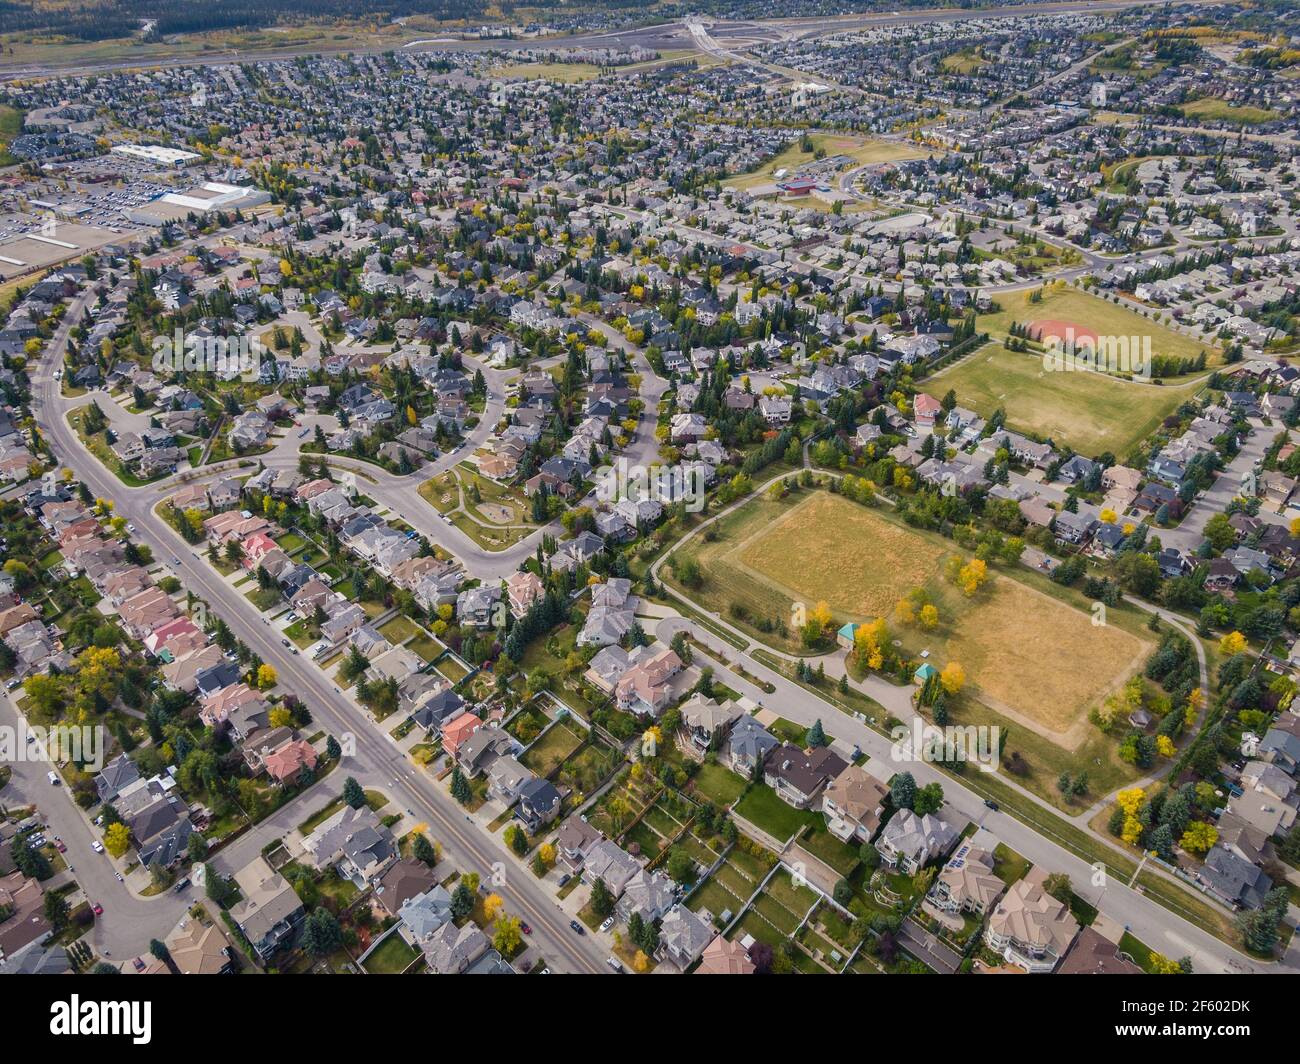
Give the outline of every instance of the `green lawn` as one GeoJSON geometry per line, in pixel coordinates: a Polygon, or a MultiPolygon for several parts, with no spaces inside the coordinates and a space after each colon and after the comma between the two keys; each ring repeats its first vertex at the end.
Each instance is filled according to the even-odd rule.
{"type": "Polygon", "coordinates": [[[703,764],[693,779],[697,794],[716,805],[724,807],[729,806],[740,797],[744,789],[746,780],[719,764],[703,764]]]}
{"type": "MultiPolygon", "coordinates": [[[[1008,428],[1052,440],[1059,446],[1069,446],[1084,454],[1093,456],[1108,450],[1122,459],[1158,426],[1163,419],[1202,387],[1193,381],[1160,385],[1125,381],[1096,372],[1045,371],[1040,354],[1011,352],[998,343],[979,349],[955,365],[939,372],[924,385],[928,392],[940,396],[953,389],[959,404],[989,418],[998,408],[1005,409],[1008,428]]],[[[1149,332],[1155,327],[1148,323],[1141,327],[1149,332]]]]}
{"type": "Polygon", "coordinates": [[[1000,843],[994,849],[994,874],[1009,886],[1022,878],[1032,867],[1030,862],[1004,844],[1000,843]]]}
{"type": "Polygon", "coordinates": [[[781,840],[787,839],[810,824],[815,824],[818,818],[816,814],[805,810],[797,810],[783,802],[772,789],[764,784],[755,784],[734,809],[738,814],[775,838],[781,840]]]}
{"type": "Polygon", "coordinates": [[[393,932],[365,960],[363,967],[368,973],[380,975],[400,974],[413,964],[421,955],[419,951],[408,944],[398,933],[393,932]]]}

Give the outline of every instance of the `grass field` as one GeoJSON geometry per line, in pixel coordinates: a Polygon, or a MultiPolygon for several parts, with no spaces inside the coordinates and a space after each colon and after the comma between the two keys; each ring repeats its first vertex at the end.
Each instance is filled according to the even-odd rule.
{"type": "Polygon", "coordinates": [[[9,152],[9,146],[21,131],[23,123],[23,112],[11,106],[0,104],[0,166],[7,166],[21,161],[9,152]]]}
{"type": "Polygon", "coordinates": [[[801,140],[796,140],[784,150],[757,170],[728,179],[724,183],[727,187],[746,189],[771,182],[776,169],[790,170],[815,161],[817,149],[822,149],[826,156],[843,155],[851,156],[858,165],[923,158],[931,153],[924,148],[899,142],[828,134],[813,134],[809,138],[813,150],[807,152],[801,151],[801,140]]]}
{"type": "Polygon", "coordinates": [[[980,69],[986,62],[974,48],[965,48],[942,59],[940,65],[945,72],[962,75],[970,74],[980,69]]]}
{"type": "Polygon", "coordinates": [[[1234,105],[1224,100],[1213,97],[1205,97],[1183,105],[1179,108],[1186,117],[1207,121],[1224,122],[1237,125],[1258,125],[1280,117],[1277,112],[1259,107],[1234,105]]]}
{"type": "Polygon", "coordinates": [[[1013,724],[1026,726],[1064,749],[1073,750],[1091,737],[1085,712],[1138,669],[1151,644],[1131,626],[1094,626],[1090,615],[1001,571],[973,598],[968,598],[941,577],[942,562],[951,552],[945,540],[924,534],[834,494],[809,493],[793,506],[757,499],[721,522],[717,539],[694,550],[706,580],[696,596],[726,616],[733,602],[743,602],[753,617],[788,617],[793,602],[827,602],[838,622],[885,616],[909,656],[926,651],[936,664],[960,661],[968,677],[966,693],[1013,724]],[[893,624],[893,605],[915,587],[923,587],[939,610],[940,626],[930,633],[893,624]]]}
{"type": "Polygon", "coordinates": [[[1001,309],[994,313],[980,315],[977,322],[978,329],[1000,339],[1007,336],[1011,323],[1027,324],[1037,321],[1062,320],[1088,330],[1097,336],[1150,337],[1152,357],[1195,358],[1204,350],[1211,366],[1221,359],[1221,352],[1215,346],[1172,331],[1157,322],[1124,307],[1075,288],[1047,288],[1038,303],[1029,303],[1020,292],[1000,296],[1001,309]]]}
{"type": "Polygon", "coordinates": [[[585,63],[558,63],[539,63],[505,64],[494,67],[488,71],[488,76],[493,78],[530,80],[545,79],[568,84],[577,83],[595,78],[600,74],[600,68],[593,64],[585,63]]]}
{"type": "Polygon", "coordinates": [[[1053,440],[1058,446],[1067,445],[1088,456],[1108,451],[1122,459],[1168,415],[1202,386],[1191,377],[1184,383],[1159,385],[1128,382],[1096,372],[1045,372],[1039,354],[1009,352],[1000,344],[983,347],[962,361],[938,373],[927,382],[927,390],[938,397],[953,389],[960,404],[988,418],[1000,407],[1006,411],[1008,427],[1053,440]]]}

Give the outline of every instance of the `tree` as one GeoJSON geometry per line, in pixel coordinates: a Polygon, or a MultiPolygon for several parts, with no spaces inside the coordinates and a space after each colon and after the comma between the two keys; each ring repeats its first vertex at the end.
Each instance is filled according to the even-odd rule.
{"type": "Polygon", "coordinates": [[[318,957],[327,955],[335,951],[342,943],[342,930],[337,920],[329,910],[323,907],[317,907],[306,918],[303,929],[303,945],[309,952],[318,957]]]}
{"type": "Polygon", "coordinates": [[[1229,658],[1246,650],[1247,642],[1245,636],[1239,631],[1234,630],[1221,638],[1219,646],[1221,653],[1229,658]]]}
{"type": "Polygon", "coordinates": [[[278,681],[278,675],[276,669],[271,664],[263,663],[258,667],[256,677],[256,685],[259,690],[265,691],[275,686],[278,681]]]}
{"type": "Polygon", "coordinates": [[[342,752],[340,744],[333,735],[329,735],[327,739],[326,748],[326,756],[331,760],[335,760],[339,758],[342,752]]]}
{"type": "Polygon", "coordinates": [[[1188,824],[1178,844],[1186,851],[1199,854],[1203,854],[1209,851],[1215,844],[1218,838],[1218,832],[1216,828],[1204,821],[1193,821],[1188,824]]]}
{"type": "Polygon", "coordinates": [[[105,847],[114,858],[121,857],[126,853],[130,845],[130,831],[126,824],[119,822],[110,825],[105,833],[104,840],[105,847]]]}
{"type": "Polygon", "coordinates": [[[437,862],[438,856],[436,847],[422,832],[415,835],[412,847],[412,854],[415,859],[432,868],[437,862]]]}
{"type": "Polygon", "coordinates": [[[362,787],[354,778],[349,776],[345,781],[342,792],[342,797],[346,804],[355,809],[359,809],[366,804],[366,796],[362,787]]]}
{"type": "Polygon", "coordinates": [[[159,960],[165,962],[169,959],[170,955],[168,948],[163,942],[155,938],[150,941],[149,946],[149,950],[152,955],[159,960]]]}
{"type": "Polygon", "coordinates": [[[950,695],[957,695],[962,689],[966,679],[963,667],[959,663],[954,661],[946,664],[940,674],[939,680],[944,691],[950,695]]]}
{"type": "Polygon", "coordinates": [[[593,914],[603,920],[613,912],[615,899],[602,879],[598,877],[593,883],[590,900],[593,914]]]}
{"type": "Polygon", "coordinates": [[[1064,873],[1052,873],[1047,876],[1044,882],[1044,889],[1050,896],[1063,903],[1068,904],[1072,889],[1070,877],[1064,873]]]}
{"type": "Polygon", "coordinates": [[[892,803],[897,809],[912,809],[917,793],[917,786],[914,778],[910,772],[901,772],[895,776],[890,785],[890,795],[892,803]]]}
{"type": "Polygon", "coordinates": [[[450,788],[452,796],[462,805],[468,804],[472,797],[471,788],[460,769],[457,765],[453,770],[450,788]]]}
{"type": "Polygon", "coordinates": [[[912,807],[914,812],[920,816],[937,812],[943,805],[944,797],[942,787],[939,783],[933,782],[919,789],[916,793],[912,807]]]}
{"type": "Polygon", "coordinates": [[[51,925],[56,932],[62,930],[67,924],[70,913],[70,908],[65,895],[48,890],[44,895],[43,910],[45,918],[51,925]]]}
{"type": "Polygon", "coordinates": [[[809,747],[822,747],[827,745],[828,741],[819,717],[808,730],[806,737],[806,742],[809,747]]]}
{"type": "Polygon", "coordinates": [[[504,957],[510,957],[519,949],[522,943],[522,931],[519,917],[503,916],[496,920],[492,940],[494,948],[504,957]]]}
{"type": "Polygon", "coordinates": [[[486,897],[483,904],[484,914],[488,920],[493,920],[501,913],[504,907],[504,902],[500,895],[493,893],[486,897]]]}

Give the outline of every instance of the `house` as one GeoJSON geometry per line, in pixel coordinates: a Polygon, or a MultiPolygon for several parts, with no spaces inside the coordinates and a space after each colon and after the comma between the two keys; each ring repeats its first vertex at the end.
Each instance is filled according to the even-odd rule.
{"type": "Polygon", "coordinates": [[[126,754],[122,754],[107,764],[95,778],[95,783],[100,802],[111,803],[126,787],[140,779],[139,772],[134,762],[126,754]]]}
{"type": "Polygon", "coordinates": [[[1064,960],[1057,969],[1058,974],[1069,975],[1095,974],[1112,975],[1142,974],[1142,969],[1128,956],[1119,952],[1119,947],[1092,927],[1084,927],[1075,940],[1064,960]]]}
{"type": "Polygon", "coordinates": [[[263,757],[263,765],[268,776],[276,783],[282,786],[292,786],[298,782],[305,771],[309,773],[314,771],[318,762],[317,752],[305,739],[294,739],[284,743],[263,757]]]}
{"type": "Polygon", "coordinates": [[[50,934],[52,927],[44,914],[44,890],[36,879],[25,876],[21,871],[15,870],[0,878],[0,910],[9,914],[0,924],[0,962],[9,959],[50,934]]]}
{"type": "Polygon", "coordinates": [[[1198,880],[1215,896],[1233,908],[1259,908],[1273,887],[1273,881],[1261,868],[1243,858],[1219,841],[1206,855],[1205,860],[1197,875],[1198,880]]]}
{"type": "Polygon", "coordinates": [[[504,755],[497,758],[487,770],[488,786],[488,796],[508,807],[518,801],[520,788],[535,776],[531,771],[520,764],[514,756],[504,755]]]}
{"type": "Polygon", "coordinates": [[[1079,930],[1079,925],[1065,904],[1047,893],[1044,887],[1048,873],[1037,865],[1009,888],[990,914],[985,932],[985,944],[1009,963],[1030,972],[1051,972],[1065,955],[1079,930]]]}
{"type": "Polygon", "coordinates": [[[706,946],[701,956],[700,964],[694,974],[726,975],[755,974],[755,965],[749,956],[747,948],[738,941],[730,941],[719,934],[706,946]]]}
{"type": "Polygon", "coordinates": [[[779,741],[752,716],[742,716],[732,726],[722,751],[722,761],[733,771],[748,779],[752,779],[759,766],[763,765],[771,752],[780,745],[779,741]]]}
{"type": "Polygon", "coordinates": [[[660,930],[660,945],[658,956],[662,959],[669,960],[681,970],[685,970],[701,956],[714,936],[713,928],[707,920],[683,905],[675,905],[663,918],[660,930]]]}
{"type": "Polygon", "coordinates": [[[678,737],[684,750],[700,758],[712,750],[716,750],[727,736],[730,728],[744,713],[731,699],[721,703],[697,693],[679,708],[682,724],[678,737]]]}
{"type": "Polygon", "coordinates": [[[467,712],[460,715],[442,726],[441,733],[441,738],[444,750],[452,757],[456,757],[461,745],[483,726],[481,719],[472,713],[467,712]]]}
{"type": "Polygon", "coordinates": [[[822,799],[822,811],[826,818],[828,831],[849,844],[869,842],[880,827],[886,799],[889,791],[887,786],[858,766],[850,765],[826,786],[822,799]]]}
{"type": "Polygon", "coordinates": [[[641,870],[641,864],[633,857],[611,840],[602,839],[588,848],[584,861],[584,878],[591,882],[600,878],[614,897],[620,897],[628,884],[641,870]]]}
{"type": "Polygon", "coordinates": [[[539,778],[532,778],[524,783],[519,789],[519,799],[515,814],[530,835],[536,835],[555,819],[561,808],[561,796],[555,785],[548,780],[539,778]]]}
{"type": "Polygon", "coordinates": [[[228,912],[262,961],[269,961],[279,949],[291,942],[306,912],[297,894],[284,878],[272,869],[263,857],[259,856],[235,874],[234,878],[242,897],[228,912]]]}
{"type": "Polygon", "coordinates": [[[483,932],[472,921],[459,928],[450,920],[434,932],[424,950],[431,971],[437,974],[462,974],[489,952],[490,944],[483,932]]]}
{"type": "Polygon", "coordinates": [[[187,912],[164,940],[171,960],[180,974],[214,975],[230,973],[234,970],[231,957],[231,948],[225,936],[215,923],[202,921],[187,912]]]}
{"type": "Polygon", "coordinates": [[[616,912],[619,919],[626,922],[636,913],[646,924],[662,919],[677,900],[677,886],[671,879],[662,873],[641,868],[627,883],[616,905],[616,912]]]}
{"type": "Polygon", "coordinates": [[[670,681],[684,668],[681,660],[671,648],[666,647],[641,659],[622,675],[615,686],[614,695],[620,709],[644,716],[657,716],[670,700],[672,693],[670,681]]]}
{"type": "Polygon", "coordinates": [[[764,780],[783,801],[795,808],[809,809],[825,787],[849,766],[843,759],[827,747],[820,747],[805,751],[788,743],[772,750],[764,764],[764,780]]]}
{"type": "Polygon", "coordinates": [[[995,858],[989,850],[964,842],[941,869],[927,898],[936,908],[946,912],[985,914],[1005,889],[1005,883],[995,874],[995,858]]]}
{"type": "Polygon", "coordinates": [[[566,819],[559,829],[555,839],[559,860],[573,873],[580,871],[584,864],[587,853],[602,839],[600,832],[576,814],[566,819]]]}
{"type": "MultiPolygon", "coordinates": [[[[409,900],[416,898],[436,889],[444,894],[433,868],[421,861],[408,857],[393,863],[380,877],[375,888],[375,895],[387,912],[396,917],[409,900]]],[[[450,899],[448,895],[448,913],[450,899]]]]}
{"type": "Polygon", "coordinates": [[[358,809],[347,805],[328,818],[303,841],[305,856],[313,868],[335,867],[344,878],[351,879],[362,887],[374,881],[397,859],[398,849],[395,839],[376,813],[366,805],[358,809]]]}
{"type": "Polygon", "coordinates": [[[881,856],[882,862],[909,875],[913,875],[932,860],[948,852],[958,837],[958,831],[942,819],[932,814],[919,815],[909,809],[902,809],[886,823],[876,844],[881,856]]]}
{"type": "Polygon", "coordinates": [[[516,618],[522,618],[533,603],[544,596],[545,588],[540,578],[532,570],[522,570],[510,574],[506,581],[508,598],[512,615],[516,618]]]}

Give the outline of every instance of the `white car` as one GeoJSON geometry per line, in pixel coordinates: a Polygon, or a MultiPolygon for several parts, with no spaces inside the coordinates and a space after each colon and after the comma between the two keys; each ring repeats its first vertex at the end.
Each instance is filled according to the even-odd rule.
{"type": "Polygon", "coordinates": [[[92,848],[95,852],[100,854],[104,853],[104,845],[98,840],[92,840],[92,848]]]}
{"type": "Polygon", "coordinates": [[[129,523],[125,526],[128,532],[134,534],[136,530],[135,526],[131,523],[129,523]]]}
{"type": "Polygon", "coordinates": [[[603,933],[609,931],[614,923],[614,917],[611,916],[606,918],[600,926],[599,930],[603,933]]]}

